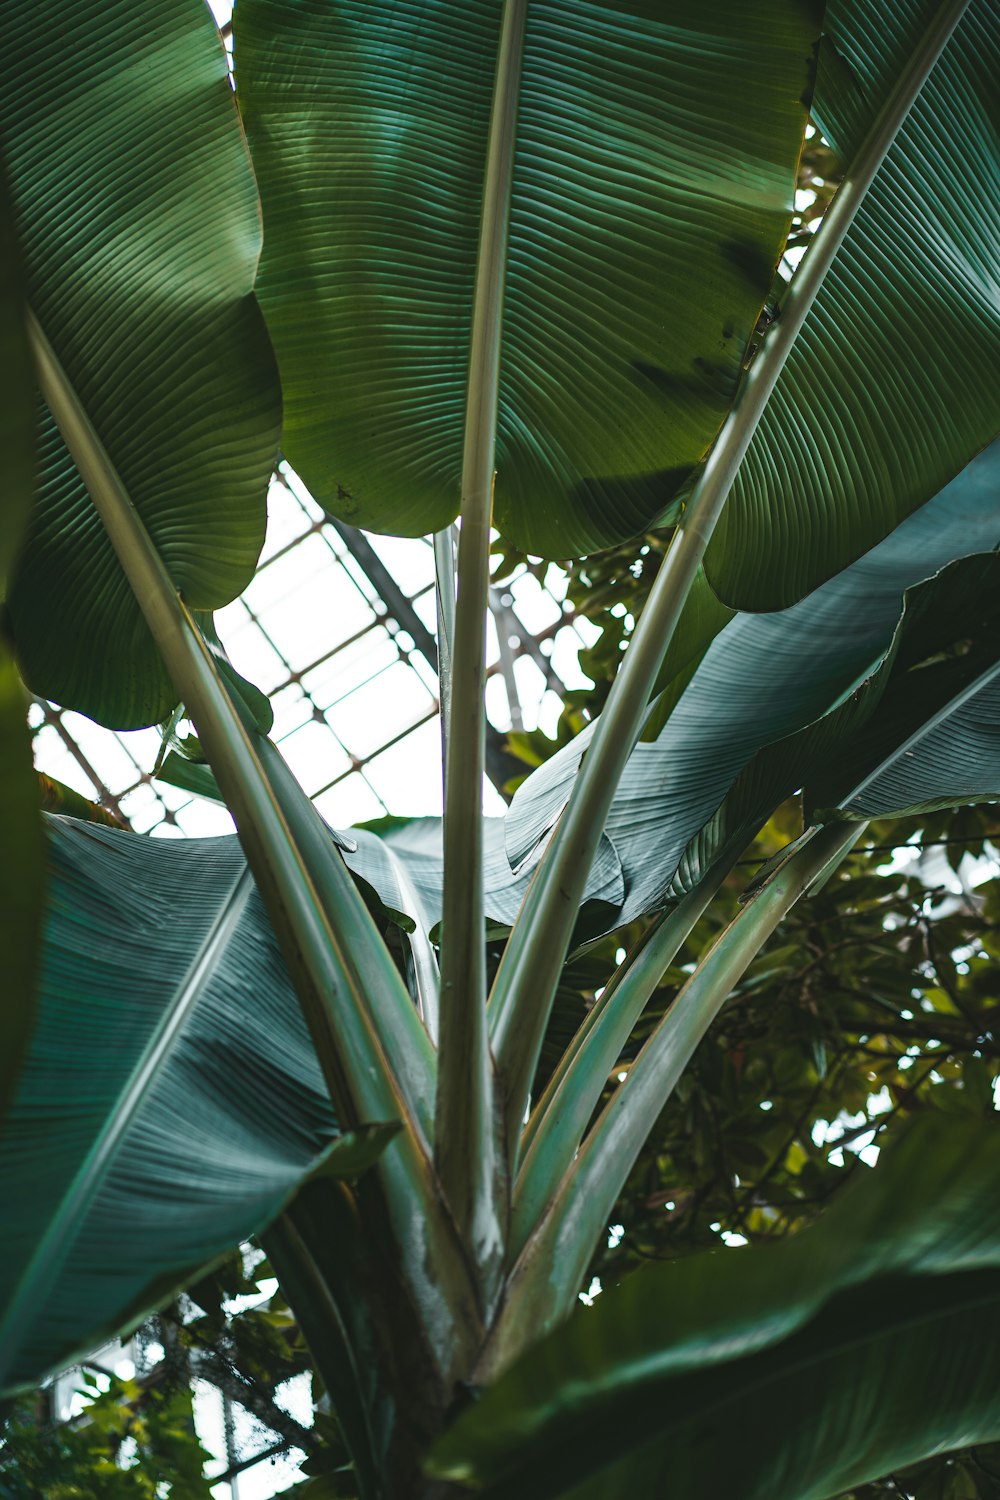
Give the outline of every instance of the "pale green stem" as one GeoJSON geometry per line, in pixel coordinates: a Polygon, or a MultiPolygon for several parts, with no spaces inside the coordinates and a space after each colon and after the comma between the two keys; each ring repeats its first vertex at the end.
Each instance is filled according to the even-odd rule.
{"type": "Polygon", "coordinates": [[[867,825],[837,823],[814,831],[738,914],[697,967],[611,1097],[512,1272],[503,1309],[478,1379],[496,1373],[530,1341],[534,1341],[567,1315],[573,1305],[588,1262],[642,1146],[697,1047],[746,969],[795,902],[849,852],[867,825]]]}
{"type": "Polygon", "coordinates": [[[450,526],[433,534],[437,622],[438,674],[443,756],[447,749],[451,691],[452,657],[454,652],[456,584],[454,528],[450,526]]]}
{"type": "Polygon", "coordinates": [[[265,735],[249,730],[265,776],[325,911],[330,914],[345,964],[352,968],[359,993],[363,996],[395,1082],[421,1132],[423,1146],[429,1151],[433,1130],[437,1060],[431,1039],[332,837],[329,827],[295,778],[276,746],[265,735]]]}
{"type": "MultiPolygon", "coordinates": [[[[236,823],[244,851],[281,943],[335,1108],[345,1129],[354,1123],[400,1119],[405,1129],[383,1154],[378,1169],[392,1223],[443,1367],[447,1369],[477,1319],[465,1262],[443,1204],[420,1129],[391,1070],[341,937],[334,930],[248,733],[220,677],[213,656],[180,597],[134,505],[36,318],[29,314],[28,327],[43,394],[97,510],[178,693],[187,706],[236,823]]],[[[382,943],[374,927],[371,940],[382,943]]]]}
{"type": "Polygon", "coordinates": [[[477,1264],[490,1274],[502,1255],[502,1234],[496,1203],[497,1158],[493,1076],[487,1029],[482,800],[485,754],[485,641],[503,301],[518,100],[527,0],[504,0],[487,154],[473,310],[463,459],[461,523],[451,696],[445,769],[444,882],[442,929],[440,1058],[435,1152],[446,1195],[477,1264]]]}
{"type": "Polygon", "coordinates": [[[605,822],[624,767],[641,731],[651,691],[686,598],[740,466],[779,375],[818,292],[884,158],[917,95],[968,4],[968,0],[945,0],[879,113],[798,268],[783,299],[780,318],[772,326],[743,383],[691,495],[669,551],[659,571],[573,787],[569,803],[543,857],[507,943],[490,1002],[491,1035],[501,1081],[509,1158],[516,1160],[517,1139],[564,958],[605,822]]]}
{"type": "Polygon", "coordinates": [[[715,868],[673,909],[664,913],[633,954],[626,958],[584,1020],[533,1111],[522,1142],[522,1164],[516,1179],[508,1257],[517,1258],[573,1159],[611,1071],[635,1025],[671,963],[718,890],[727,870],[715,868]]]}

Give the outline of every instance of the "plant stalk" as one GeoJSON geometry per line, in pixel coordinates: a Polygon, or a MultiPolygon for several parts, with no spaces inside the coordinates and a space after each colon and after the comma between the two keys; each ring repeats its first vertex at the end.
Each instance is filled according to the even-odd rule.
{"type": "Polygon", "coordinates": [[[503,1237],[496,1202],[497,1161],[493,1071],[487,1027],[482,798],[485,761],[485,642],[504,287],[518,102],[527,0],[504,0],[487,154],[473,310],[463,458],[461,519],[452,681],[445,766],[444,866],[439,1077],[435,1153],[446,1195],[475,1261],[489,1273],[499,1265],[503,1237]]]}
{"type": "Polygon", "coordinates": [[[491,1376],[570,1312],[597,1241],[651,1128],[707,1031],[748,966],[797,900],[849,853],[867,825],[835,823],[815,830],[734,918],[697,967],[609,1100],[524,1250],[510,1278],[506,1301],[485,1358],[491,1376]]]}
{"type": "Polygon", "coordinates": [[[544,854],[508,940],[490,1001],[491,1035],[501,1081],[509,1161],[515,1160],[517,1139],[562,966],[587,879],[619,780],[644,723],[650,693],[692,584],[744,456],[794,342],[874,178],[922,86],[966,8],[969,0],[945,0],[876,118],[791,281],[782,306],[742,384],[698,480],[638,622],[563,815],[544,854]]]}
{"type": "Polygon", "coordinates": [[[436,1057],[431,1038],[341,856],[327,824],[295,778],[276,746],[263,734],[247,726],[268,783],[315,888],[322,908],[330,914],[345,965],[349,965],[373,1019],[375,1032],[384,1051],[393,1079],[422,1135],[424,1147],[428,1150],[432,1139],[436,1076],[436,1057]]]}
{"type": "Polygon", "coordinates": [[[455,631],[456,578],[454,528],[450,526],[433,534],[437,626],[437,653],[443,760],[447,750],[451,695],[452,660],[454,649],[455,631]]]}
{"type": "Polygon", "coordinates": [[[716,867],[672,910],[665,912],[633,953],[619,966],[603,993],[585,1018],[533,1111],[522,1144],[522,1164],[515,1183],[509,1257],[519,1255],[574,1158],[613,1067],[638,1020],[664,974],[712,900],[727,872],[727,867],[716,867]]]}
{"type": "MultiPolygon", "coordinates": [[[[399,1119],[405,1128],[384,1153],[377,1168],[394,1230],[413,1278],[414,1295],[425,1314],[445,1369],[478,1321],[464,1257],[441,1199],[422,1133],[392,1073],[355,971],[322,903],[247,730],[230,697],[210,651],[178,593],[146,528],[37,320],[29,312],[28,329],[43,394],[92,499],[177,690],[191,714],[219,784],[234,817],[247,860],[267,907],[295,985],[327,1085],[342,1125],[399,1119]],[[437,1275],[428,1275],[427,1261],[433,1262],[437,1275]]],[[[373,924],[371,942],[382,943],[373,924]]]]}

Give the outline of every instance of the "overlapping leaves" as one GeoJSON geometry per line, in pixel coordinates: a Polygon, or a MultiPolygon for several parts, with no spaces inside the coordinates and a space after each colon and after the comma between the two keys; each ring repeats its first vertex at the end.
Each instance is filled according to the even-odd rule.
{"type": "MultiPolygon", "coordinates": [[[[49,823],[50,890],[35,1030],[0,1143],[0,1179],[5,1207],[0,1318],[4,1389],[23,1387],[101,1341],[274,1217],[302,1178],[321,1164],[337,1131],[308,1032],[236,838],[166,842],[59,818],[49,823]]],[[[357,1170],[357,1158],[346,1152],[345,1171],[357,1170]]]]}
{"type": "Polygon", "coordinates": [[[984,1187],[1000,1169],[1000,1125],[993,1119],[946,1121],[938,1116],[915,1127],[871,1177],[856,1183],[817,1225],[789,1241],[745,1251],[699,1255],[634,1275],[525,1356],[446,1436],[432,1460],[435,1472],[482,1487],[489,1496],[540,1500],[563,1495],[609,1500],[642,1494],[724,1494],[734,1500],[818,1500],[939,1451],[1000,1436],[995,1392],[1000,1373],[1000,1210],[984,1187]]]}
{"type": "MultiPolygon", "coordinates": [[[[3,828],[5,857],[0,862],[0,950],[3,956],[4,1005],[0,1006],[0,1122],[31,1025],[30,997],[34,980],[43,882],[42,840],[38,824],[38,800],[25,712],[25,697],[6,643],[0,637],[0,824],[3,828]]],[[[10,201],[5,169],[0,155],[0,365],[5,377],[4,397],[0,404],[0,450],[5,454],[5,483],[0,512],[0,592],[13,560],[34,494],[35,462],[31,368],[24,321],[22,268],[9,219],[10,201]]]]}
{"type": "Polygon", "coordinates": [[[1000,576],[1000,552],[962,557],[906,594],[902,616],[886,655],[858,687],[821,719],[761,750],[736,780],[730,793],[685,849],[674,884],[677,891],[690,889],[722,854],[738,852],[785,797],[802,787],[807,818],[845,816],[859,818],[898,816],[908,812],[1000,798],[1000,576]],[[964,649],[958,655],[944,655],[960,644],[964,649]]]}
{"type": "MultiPolygon", "coordinates": [[[[27,298],[102,443],[181,591],[196,608],[215,608],[235,597],[251,578],[263,538],[266,483],[277,447],[280,400],[273,356],[252,290],[260,244],[259,204],[228,80],[225,56],[210,14],[197,0],[167,0],[151,9],[139,0],[94,0],[61,8],[57,25],[29,0],[5,6],[0,135],[10,171],[27,298]]],[[[165,717],[177,699],[96,513],[50,414],[39,412],[40,487],[23,554],[9,582],[7,603],[21,670],[33,689],[116,727],[136,727],[165,717]]]]}
{"type": "MultiPolygon", "coordinates": [[[[788,0],[726,0],[713,6],[640,0],[603,6],[535,0],[527,7],[504,303],[495,506],[499,527],[528,551],[577,556],[640,531],[662,513],[717,432],[739,381],[744,350],[769,288],[789,223],[817,30],[813,8],[788,0]]],[[[279,355],[286,398],[285,452],[318,499],[338,516],[372,529],[416,534],[442,528],[458,511],[474,275],[501,9],[493,0],[398,4],[385,11],[353,0],[306,6],[283,0],[241,0],[234,17],[237,89],[262,191],[266,230],[259,291],[279,355]]]]}
{"type": "MultiPolygon", "coordinates": [[[[745,610],[787,607],[859,556],[927,500],[998,433],[996,392],[1000,379],[1000,218],[997,212],[995,81],[1000,63],[1000,15],[990,0],[973,0],[898,134],[799,336],[748,451],[707,559],[708,576],[726,602],[745,610]]],[[[891,84],[940,7],[929,0],[834,0],[826,8],[813,114],[834,150],[848,167],[891,84]]]]}
{"type": "MultiPolygon", "coordinates": [[[[636,746],[619,786],[606,830],[622,862],[626,890],[621,920],[630,920],[664,901],[684,849],[723,799],[738,774],[761,747],[806,725],[829,709],[880,661],[889,645],[901,611],[903,591],[956,558],[995,547],[1000,541],[1000,447],[994,444],[936,497],[863,558],[796,605],[770,615],[738,615],[724,627],[709,648],[655,741],[636,746]]],[[[530,776],[517,792],[507,817],[507,851],[516,868],[532,851],[558,818],[590,736],[587,730],[530,776]]],[[[783,790],[762,813],[762,819],[785,794],[783,790]]]]}

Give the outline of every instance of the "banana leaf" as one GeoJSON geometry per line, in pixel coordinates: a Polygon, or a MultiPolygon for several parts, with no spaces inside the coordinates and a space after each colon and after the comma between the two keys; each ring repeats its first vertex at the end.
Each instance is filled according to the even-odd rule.
{"type": "Polygon", "coordinates": [[[0,403],[0,441],[5,458],[4,500],[0,508],[0,592],[13,562],[35,491],[36,461],[34,425],[33,373],[24,320],[24,273],[11,220],[12,210],[10,187],[4,156],[0,151],[0,369],[3,373],[3,399],[0,403]]]}
{"type": "MultiPolygon", "coordinates": [[[[625,882],[624,922],[663,903],[684,849],[725,797],[738,774],[760,748],[817,720],[883,658],[898,622],[904,590],[966,554],[993,549],[1000,541],[1000,442],[978,457],[928,505],[924,506],[868,554],[793,607],[767,615],[739,614],[717,634],[656,741],[637,745],[617,791],[606,830],[621,859],[625,882]]],[[[508,856],[517,868],[552,826],[568,795],[591,731],[585,731],[529,777],[518,790],[505,819],[508,856]]]]}
{"type": "MultiPolygon", "coordinates": [[[[525,551],[580,556],[645,529],[663,513],[716,435],[741,377],[742,361],[787,235],[818,32],[817,8],[796,0],[624,1],[599,6],[549,0],[526,6],[504,301],[497,445],[496,524],[525,551]]],[[[502,6],[494,0],[439,0],[381,8],[351,0],[304,6],[292,0],[240,0],[233,27],[237,92],[261,188],[266,232],[258,289],[279,357],[286,400],[284,451],[322,505],[354,525],[412,535],[442,529],[458,512],[474,278],[502,6]]]]}
{"type": "Polygon", "coordinates": [[[571,1495],[576,1500],[630,1500],[638,1495],[721,1496],[736,1500],[825,1500],[932,1454],[1000,1437],[1000,1203],[994,1190],[1000,1167],[1000,1126],[996,1118],[949,1118],[932,1111],[870,1173],[865,1168],[817,1224],[790,1240],[748,1249],[726,1249],[637,1272],[528,1353],[445,1436],[432,1460],[435,1473],[480,1487],[492,1500],[538,1500],[571,1495]]]}
{"type": "MultiPolygon", "coordinates": [[[[348,831],[356,848],[342,851],[346,865],[377,899],[385,915],[408,931],[415,927],[437,943],[439,936],[443,897],[442,821],[436,818],[411,819],[385,819],[363,828],[348,831]]],[[[516,917],[534,870],[530,866],[513,874],[505,853],[503,819],[491,818],[484,820],[484,871],[486,928],[492,937],[505,936],[516,917]]],[[[580,917],[580,937],[602,930],[613,921],[624,899],[624,886],[620,861],[610,840],[603,838],[590,876],[580,917]]]]}
{"type": "Polygon", "coordinates": [[[31,1387],[146,1313],[239,1242],[273,1221],[302,1180],[319,1168],[354,1176],[392,1132],[370,1130],[355,1148],[338,1131],[307,1029],[236,837],[187,841],[157,840],[56,816],[48,822],[49,887],[36,1026],[0,1142],[0,1184],[6,1226],[0,1244],[0,1391],[31,1387]]]}
{"type": "MultiPolygon", "coordinates": [[[[0,133],[9,168],[28,302],[178,586],[194,608],[215,609],[238,595],[252,577],[264,534],[266,487],[279,439],[280,397],[273,356],[253,288],[261,234],[257,193],[228,78],[222,40],[201,0],[164,0],[151,9],[139,0],[85,0],[59,9],[58,21],[31,0],[11,0],[4,8],[4,44],[0,57],[3,118],[0,133]]],[[[38,427],[40,486],[23,553],[8,583],[7,603],[19,666],[32,689],[114,727],[133,728],[165,719],[177,700],[142,617],[52,417],[42,410],[38,427]]]]}
{"type": "Polygon", "coordinates": [[[0,863],[0,949],[3,965],[0,1011],[0,1125],[3,1118],[33,1022],[35,985],[44,883],[44,858],[39,820],[39,794],[33,766],[24,692],[11,658],[0,644],[0,818],[4,830],[0,863]]]}
{"type": "Polygon", "coordinates": [[[858,819],[894,817],[1000,799],[1000,644],[995,631],[991,645],[961,661],[909,674],[890,686],[862,741],[846,746],[843,762],[828,761],[821,776],[806,781],[806,806],[817,819],[830,815],[829,808],[858,819]]]}
{"type": "MultiPolygon", "coordinates": [[[[384,918],[410,934],[416,931],[438,942],[443,898],[443,860],[442,823],[440,818],[407,819],[388,817],[362,827],[343,830],[329,828],[330,837],[344,853],[345,862],[384,918]]],[[[484,823],[487,928],[494,937],[506,934],[522,902],[532,870],[512,871],[505,853],[503,819],[491,818],[484,823]]],[[[625,893],[620,861],[609,839],[603,838],[586,891],[583,924],[598,922],[621,906],[625,893]]],[[[171,751],[166,758],[158,778],[183,790],[221,802],[221,796],[209,766],[171,751]]]]}
{"type": "Polygon", "coordinates": [[[698,831],[683,854],[674,883],[674,894],[687,892],[723,853],[738,853],[785,798],[802,788],[807,822],[843,816],[866,819],[1000,798],[1000,552],[962,558],[906,593],[900,621],[886,654],[864,681],[821,719],[761,750],[745,768],[716,812],[698,831]]]}
{"type": "MultiPolygon", "coordinates": [[[[900,131],[805,322],[747,454],[705,563],[710,581],[727,604],[743,609],[777,609],[790,605],[866,551],[939,490],[1000,431],[996,399],[1000,376],[1000,215],[997,211],[995,80],[1000,69],[1000,13],[992,0],[973,0],[900,131]]],[[[813,105],[814,119],[842,162],[849,164],[880,103],[937,9],[935,0],[829,0],[813,105]]]]}

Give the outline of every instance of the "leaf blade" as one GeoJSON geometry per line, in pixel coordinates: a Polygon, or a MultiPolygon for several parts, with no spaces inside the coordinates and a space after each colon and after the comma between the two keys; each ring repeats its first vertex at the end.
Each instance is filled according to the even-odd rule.
{"type": "MultiPolygon", "coordinates": [[[[705,561],[710,580],[724,601],[740,609],[785,609],[871,547],[934,494],[998,434],[993,393],[1000,375],[1000,325],[995,268],[1000,247],[996,215],[990,212],[996,174],[981,178],[978,163],[996,159],[991,99],[1000,52],[1000,22],[992,5],[974,0],[904,123],[799,336],[749,450],[705,561]]],[[[921,0],[870,4],[839,0],[829,7],[813,112],[841,159],[849,163],[883,96],[931,20],[933,7],[921,0]]]]}
{"type": "Polygon", "coordinates": [[[316,1168],[338,1132],[304,1022],[236,838],[165,843],[94,825],[56,819],[50,822],[51,886],[37,1025],[0,1148],[0,1176],[12,1215],[3,1248],[5,1312],[23,1325],[28,1341],[7,1377],[8,1388],[30,1384],[118,1328],[133,1307],[148,1306],[278,1213],[297,1184],[316,1168]],[[61,1229],[70,1243],[51,1245],[55,1278],[47,1295],[26,1305],[11,1301],[74,1183],[83,1192],[61,1229]],[[131,1124],[117,1115],[130,1099],[131,1124]],[[178,997],[189,1004],[185,1016],[175,1013],[178,997]],[[147,1067],[155,1049],[159,1068],[147,1067]]]}
{"type": "MultiPolygon", "coordinates": [[[[768,290],[787,229],[815,33],[805,8],[775,0],[663,8],[649,0],[597,7],[551,0],[528,8],[512,200],[498,427],[497,525],[528,551],[560,556],[583,553],[635,533],[659,516],[716,434],[740,375],[743,350],[768,290]]],[[[243,0],[234,25],[237,86],[262,188],[267,226],[259,290],[281,361],[288,403],[286,450],[321,503],[353,523],[410,534],[441,530],[457,512],[474,263],[500,7],[490,4],[404,4],[383,20],[356,2],[306,8],[278,0],[243,0]]]]}
{"type": "MultiPolygon", "coordinates": [[[[25,698],[6,644],[0,641],[0,823],[4,828],[4,857],[0,865],[0,948],[4,963],[4,1002],[0,1010],[0,1121],[4,1114],[33,1021],[34,987],[43,895],[44,867],[37,780],[34,775],[25,698]]],[[[0,153],[0,367],[5,373],[4,399],[0,402],[0,446],[5,456],[5,487],[0,512],[0,591],[13,562],[34,494],[36,459],[33,428],[34,408],[31,363],[23,313],[23,272],[10,221],[10,195],[5,160],[0,153]]]]}
{"type": "Polygon", "coordinates": [[[996,1120],[948,1121],[941,1117],[919,1123],[871,1177],[867,1173],[817,1225],[781,1245],[695,1256],[633,1276],[532,1351],[442,1440],[434,1471],[486,1485],[491,1497],[659,1493],[663,1485],[750,1500],[782,1493],[792,1500],[818,1500],[933,1452],[996,1435],[1000,1427],[995,1400],[1000,1220],[984,1189],[1000,1164],[1000,1133],[996,1120]],[[967,1337],[982,1361],[969,1364],[967,1337]]]}
{"type": "MultiPolygon", "coordinates": [[[[1000,444],[993,444],[931,501],[864,557],[788,610],[764,615],[738,614],[716,636],[656,741],[639,744],[625,769],[606,830],[620,857],[625,881],[623,922],[665,902],[681,855],[757,750],[820,716],[885,653],[898,619],[904,590],[958,557],[1000,544],[1000,444]]],[[[530,854],[558,816],[591,733],[588,729],[531,775],[517,791],[505,820],[507,852],[516,868],[530,854]]]]}
{"type": "MultiPolygon", "coordinates": [[[[52,32],[30,3],[9,6],[1,71],[5,98],[5,131],[29,301],[181,590],[196,607],[216,607],[236,596],[251,578],[263,538],[266,485],[277,445],[280,400],[273,357],[252,291],[260,236],[256,190],[227,79],[225,57],[209,13],[185,0],[168,0],[151,19],[134,0],[75,5],[52,32]]],[[[118,728],[138,727],[164,718],[177,701],[89,500],[52,420],[40,417],[40,490],[22,557],[11,579],[8,603],[21,671],[35,690],[118,728]]]]}

